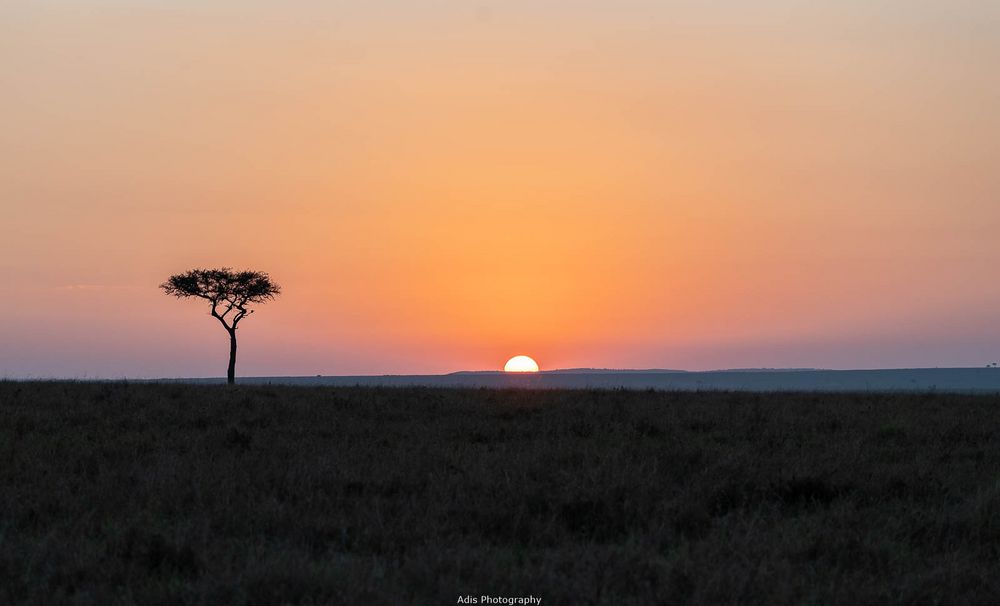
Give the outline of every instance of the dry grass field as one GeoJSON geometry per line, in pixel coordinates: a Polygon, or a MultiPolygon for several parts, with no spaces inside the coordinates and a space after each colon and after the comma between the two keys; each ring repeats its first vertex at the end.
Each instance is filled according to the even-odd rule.
{"type": "Polygon", "coordinates": [[[1000,603],[1000,397],[936,394],[699,393],[358,388],[238,387],[159,384],[0,382],[0,604],[454,604],[463,595],[539,596],[545,604],[767,604],[1000,603]]]}

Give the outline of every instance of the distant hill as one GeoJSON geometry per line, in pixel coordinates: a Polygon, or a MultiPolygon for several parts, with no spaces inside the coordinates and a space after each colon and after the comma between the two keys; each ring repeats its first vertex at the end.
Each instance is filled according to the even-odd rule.
{"type": "MultiPolygon", "coordinates": [[[[574,368],[543,370],[536,374],[556,375],[569,374],[688,374],[721,373],[773,373],[796,372],[810,372],[823,371],[828,369],[803,367],[799,368],[741,368],[721,369],[709,371],[693,371],[677,369],[622,369],[600,368],[574,368]]],[[[481,371],[456,371],[443,376],[470,375],[501,375],[508,374],[503,371],[491,370],[481,371]]]]}
{"type": "Polygon", "coordinates": [[[589,368],[571,368],[569,369],[559,369],[541,372],[548,374],[659,374],[686,373],[690,371],[671,369],[611,369],[589,368]]]}
{"type": "Polygon", "coordinates": [[[829,369],[813,368],[804,367],[802,368],[741,368],[723,369],[707,372],[765,372],[769,373],[786,372],[807,372],[824,371],[829,369]]]}
{"type": "MultiPolygon", "coordinates": [[[[554,374],[657,374],[686,373],[691,372],[686,370],[664,369],[610,369],[588,368],[570,368],[568,369],[557,369],[540,371],[536,374],[556,375],[554,374]]],[[[502,371],[487,370],[489,371],[459,371],[451,373],[445,376],[466,375],[500,375],[509,374],[502,371]]]]}
{"type": "MultiPolygon", "coordinates": [[[[835,370],[785,369],[752,369],[702,372],[667,370],[624,370],[568,369],[534,373],[507,373],[496,371],[454,373],[447,375],[327,376],[301,377],[241,377],[240,382],[246,384],[275,384],[401,387],[422,386],[480,388],[587,389],[647,389],[677,391],[815,391],[898,392],[903,391],[934,392],[979,392],[1000,393],[1000,368],[934,368],[926,369],[835,370]]],[[[212,383],[222,379],[172,379],[179,382],[212,383]]]]}

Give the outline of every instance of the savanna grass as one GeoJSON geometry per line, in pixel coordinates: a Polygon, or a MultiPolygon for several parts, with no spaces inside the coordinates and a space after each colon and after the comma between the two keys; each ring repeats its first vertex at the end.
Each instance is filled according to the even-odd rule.
{"type": "Polygon", "coordinates": [[[455,604],[460,595],[536,595],[546,604],[1000,603],[1000,399],[994,396],[903,394],[706,393],[195,386],[178,384],[0,382],[0,604],[455,604]]]}

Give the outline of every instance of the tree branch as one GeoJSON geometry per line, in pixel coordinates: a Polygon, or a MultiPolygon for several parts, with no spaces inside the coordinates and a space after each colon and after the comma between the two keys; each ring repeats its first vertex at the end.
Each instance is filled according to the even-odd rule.
{"type": "Polygon", "coordinates": [[[225,327],[227,331],[235,330],[235,323],[231,326],[227,323],[225,319],[225,315],[231,310],[231,308],[221,315],[217,311],[219,301],[216,299],[211,299],[212,303],[211,315],[219,320],[221,324],[225,327]]]}
{"type": "Polygon", "coordinates": [[[211,303],[211,314],[232,334],[239,322],[254,311],[246,306],[266,302],[274,299],[281,291],[280,286],[272,281],[267,273],[247,270],[234,272],[230,267],[210,269],[200,268],[172,276],[160,286],[167,294],[180,298],[195,297],[205,299],[211,303]]]}

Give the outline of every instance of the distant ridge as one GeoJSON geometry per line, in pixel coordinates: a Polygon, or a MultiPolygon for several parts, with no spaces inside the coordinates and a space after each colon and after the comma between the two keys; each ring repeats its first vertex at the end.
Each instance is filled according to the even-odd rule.
{"type": "MultiPolygon", "coordinates": [[[[670,369],[610,369],[588,368],[570,368],[568,369],[563,369],[543,370],[533,374],[547,374],[551,375],[558,374],[657,374],[688,373],[693,371],[670,369]]],[[[486,370],[484,371],[459,371],[450,373],[446,376],[461,375],[497,375],[510,374],[503,371],[486,370]]]]}
{"type": "MultiPolygon", "coordinates": [[[[820,391],[895,392],[899,391],[1000,393],[1000,368],[934,368],[930,369],[890,369],[858,370],[758,369],[719,371],[621,370],[566,369],[534,373],[508,373],[496,371],[454,373],[446,375],[321,376],[303,377],[242,377],[239,382],[246,384],[284,384],[310,386],[321,385],[338,386],[501,388],[562,389],[648,389],[674,391],[707,390],[768,392],[777,391],[820,391]]],[[[223,382],[217,378],[200,379],[175,379],[171,381],[202,383],[223,382]]]]}
{"type": "Polygon", "coordinates": [[[801,368],[741,368],[721,369],[707,372],[811,372],[829,370],[831,369],[828,369],[803,367],[801,368]]]}
{"type": "Polygon", "coordinates": [[[589,368],[572,368],[568,369],[557,369],[549,371],[541,371],[550,374],[657,374],[686,373],[691,372],[686,370],[668,369],[611,369],[589,368]]]}
{"type": "MultiPolygon", "coordinates": [[[[672,374],[685,373],[726,372],[752,373],[763,372],[813,372],[828,369],[801,367],[803,368],[738,368],[720,369],[708,371],[693,371],[677,369],[620,369],[598,368],[575,368],[543,370],[536,374],[672,374]]],[[[446,376],[459,375],[484,375],[507,374],[503,371],[493,370],[483,370],[481,371],[458,371],[450,373],[446,376]]]]}

